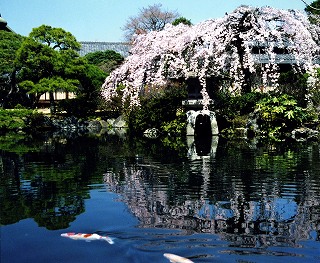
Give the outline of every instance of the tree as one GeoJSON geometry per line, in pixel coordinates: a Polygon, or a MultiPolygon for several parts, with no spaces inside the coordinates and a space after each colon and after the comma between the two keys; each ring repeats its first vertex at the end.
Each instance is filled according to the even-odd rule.
{"type": "Polygon", "coordinates": [[[159,31],[163,30],[166,25],[173,22],[180,15],[176,12],[168,11],[164,11],[161,9],[162,5],[160,4],[149,5],[147,8],[142,8],[137,16],[133,17],[129,17],[123,29],[125,33],[125,39],[128,41],[133,41],[134,36],[147,33],[153,31],[159,31]]]}
{"type": "Polygon", "coordinates": [[[278,79],[284,63],[298,74],[309,73],[308,85],[313,87],[316,80],[315,67],[320,59],[320,34],[319,27],[310,23],[305,15],[300,12],[292,10],[280,10],[269,7],[257,8],[245,6],[241,6],[233,12],[220,19],[205,21],[192,27],[181,24],[177,26],[167,25],[165,29],[159,32],[151,32],[138,38],[131,50],[131,54],[126,60],[124,64],[110,74],[103,86],[103,95],[106,100],[110,100],[114,96],[119,85],[124,85],[123,96],[123,101],[130,100],[131,107],[140,106],[139,97],[147,87],[153,86],[157,87],[165,85],[170,80],[179,80],[198,79],[201,84],[205,107],[209,104],[208,93],[212,96],[213,92],[224,91],[236,95],[246,93],[260,88],[264,90],[276,90],[279,86],[278,79]]]}
{"type": "Polygon", "coordinates": [[[302,1],[306,4],[305,12],[306,11],[308,15],[313,14],[315,14],[320,15],[320,0],[317,0],[313,1],[310,5],[305,2],[306,1],[302,1]]]}
{"type": "Polygon", "coordinates": [[[51,26],[43,25],[37,28],[34,28],[27,38],[23,42],[21,46],[17,52],[16,65],[19,70],[18,76],[19,82],[19,86],[24,89],[31,98],[32,107],[36,105],[41,95],[48,91],[50,95],[50,107],[54,112],[55,106],[53,92],[58,91],[73,92],[77,91],[80,82],[77,78],[77,74],[85,69],[85,60],[79,57],[77,51],[81,47],[72,34],[60,28],[52,28],[51,26]]]}
{"type": "Polygon", "coordinates": [[[112,50],[108,50],[104,51],[98,51],[89,53],[84,56],[88,61],[89,63],[97,66],[106,73],[108,74],[117,67],[124,61],[124,58],[118,53],[112,50]]]}
{"type": "MultiPolygon", "coordinates": [[[[82,112],[82,115],[93,113],[99,106],[101,99],[100,92],[101,94],[101,86],[108,74],[101,69],[97,65],[92,65],[88,63],[85,68],[84,72],[79,76],[79,79],[81,84],[80,88],[80,92],[75,101],[75,105],[77,103],[80,115],[82,112]]],[[[78,113],[74,113],[75,116],[78,113]]]]}
{"type": "Polygon", "coordinates": [[[319,17],[320,15],[320,0],[316,0],[309,5],[304,1],[303,1],[306,5],[305,11],[306,11],[309,17],[309,18],[312,23],[318,23],[319,25],[320,21],[319,17]]]}
{"type": "Polygon", "coordinates": [[[186,19],[188,18],[182,17],[180,17],[176,19],[172,22],[172,25],[176,25],[175,26],[181,23],[187,25],[191,26],[192,25],[191,20],[186,19]]]}
{"type": "Polygon", "coordinates": [[[13,96],[17,94],[16,89],[17,89],[16,82],[16,70],[14,62],[16,56],[16,52],[21,45],[24,38],[22,36],[12,32],[0,31],[0,107],[6,107],[10,105],[10,100],[14,100],[13,96]]]}
{"type": "Polygon", "coordinates": [[[46,25],[42,25],[42,26],[33,29],[31,33],[29,34],[29,38],[39,43],[41,43],[50,47],[54,50],[62,51],[63,50],[79,50],[81,46],[77,41],[75,37],[69,32],[68,32],[61,28],[54,28],[50,26],[46,25]]]}

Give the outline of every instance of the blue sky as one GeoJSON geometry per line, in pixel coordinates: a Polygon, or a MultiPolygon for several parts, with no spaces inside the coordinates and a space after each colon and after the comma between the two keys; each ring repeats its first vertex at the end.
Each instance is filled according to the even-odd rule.
{"type": "MultiPolygon", "coordinates": [[[[302,10],[306,7],[301,0],[157,0],[53,0],[0,0],[0,12],[2,17],[8,22],[8,26],[12,28],[16,33],[26,36],[30,33],[32,29],[43,24],[49,25],[53,27],[60,27],[70,32],[76,37],[78,41],[105,41],[114,42],[123,41],[123,33],[122,28],[129,17],[136,16],[141,8],[161,2],[163,9],[177,12],[188,19],[194,24],[198,23],[207,19],[221,17],[227,12],[231,12],[237,7],[243,4],[257,7],[266,6],[283,9],[297,9],[302,10]]],[[[304,0],[308,3],[312,3],[314,0],[304,0]]]]}

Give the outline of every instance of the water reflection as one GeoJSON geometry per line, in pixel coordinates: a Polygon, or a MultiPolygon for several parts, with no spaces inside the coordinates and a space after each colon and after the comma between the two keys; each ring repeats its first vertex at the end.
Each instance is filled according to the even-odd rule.
{"type": "Polygon", "coordinates": [[[189,233],[214,233],[233,247],[242,248],[228,253],[243,253],[245,248],[264,248],[272,246],[285,247],[299,247],[304,240],[320,241],[320,152],[318,144],[302,145],[260,145],[254,142],[238,141],[225,141],[217,137],[212,137],[209,146],[197,148],[201,144],[189,137],[187,142],[188,150],[177,152],[158,144],[154,141],[122,140],[109,137],[93,138],[54,138],[50,137],[40,141],[18,143],[22,147],[7,147],[1,152],[0,159],[1,201],[2,199],[1,224],[6,225],[15,223],[24,218],[32,218],[41,226],[51,229],[67,228],[81,213],[85,213],[85,199],[89,198],[90,185],[101,184],[102,176],[108,190],[116,192],[134,215],[139,219],[141,228],[157,228],[180,229],[189,233]],[[19,153],[9,149],[20,149],[19,153]]]}
{"type": "Polygon", "coordinates": [[[204,156],[209,156],[213,157],[215,156],[218,144],[219,137],[217,136],[207,136],[195,138],[194,136],[187,136],[188,157],[191,160],[200,159],[204,156]]]}
{"type": "Polygon", "coordinates": [[[76,216],[84,211],[84,197],[88,195],[82,190],[75,186],[76,183],[66,177],[66,170],[62,171],[56,168],[55,169],[49,168],[50,166],[44,164],[30,165],[25,165],[25,160],[2,158],[4,172],[1,176],[1,184],[3,204],[2,209],[1,224],[11,224],[26,218],[34,218],[38,225],[46,227],[48,229],[59,229],[68,227],[69,223],[75,220],[76,216]],[[63,176],[65,180],[59,180],[58,176],[63,176]],[[19,170],[19,166],[23,167],[23,170],[19,170]],[[21,172],[24,173],[23,177],[21,172]]]}
{"type": "Polygon", "coordinates": [[[67,228],[71,222],[75,220],[77,216],[85,211],[84,202],[89,196],[87,185],[89,181],[87,170],[94,166],[96,162],[93,154],[96,149],[93,142],[93,149],[82,148],[83,144],[80,139],[76,141],[59,138],[54,138],[50,137],[41,142],[35,140],[29,151],[24,140],[24,153],[17,153],[13,151],[17,147],[11,148],[12,152],[0,151],[0,179],[2,206],[1,211],[1,224],[5,225],[15,223],[23,219],[29,218],[33,218],[39,225],[51,230],[67,228]]]}
{"type": "Polygon", "coordinates": [[[319,163],[314,166],[309,161],[319,158],[319,146],[312,145],[299,151],[290,149],[264,148],[259,149],[256,145],[229,145],[213,141],[210,151],[205,155],[196,151],[194,142],[189,143],[189,162],[173,168],[168,164],[153,163],[150,158],[146,164],[141,158],[134,163],[125,163],[120,171],[110,170],[104,174],[104,181],[109,189],[120,194],[122,199],[127,205],[140,222],[140,227],[147,228],[173,228],[191,232],[219,234],[223,239],[230,242],[231,246],[245,248],[265,248],[270,246],[293,247],[299,247],[302,240],[320,240],[320,194],[319,163]]]}

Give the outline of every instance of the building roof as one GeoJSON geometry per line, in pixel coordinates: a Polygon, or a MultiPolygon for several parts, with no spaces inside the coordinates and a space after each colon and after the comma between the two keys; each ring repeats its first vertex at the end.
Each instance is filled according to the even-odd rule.
{"type": "Polygon", "coordinates": [[[129,52],[131,45],[130,43],[124,42],[80,42],[81,46],[81,48],[79,52],[80,56],[83,56],[87,54],[92,52],[101,51],[112,50],[120,54],[124,57],[125,57],[129,56],[129,52]]]}
{"type": "MultiPolygon", "coordinates": [[[[127,42],[94,42],[86,41],[81,43],[81,48],[79,52],[80,56],[83,56],[87,54],[92,52],[101,51],[112,50],[120,54],[125,58],[129,56],[130,52],[131,44],[127,42]]],[[[295,57],[291,54],[277,54],[275,59],[277,64],[296,64],[297,62],[295,57]]],[[[254,54],[253,58],[256,63],[266,64],[271,62],[267,54],[254,54]]],[[[314,63],[319,64],[320,62],[319,56],[312,59],[314,63]]],[[[258,43],[254,44],[258,46],[262,46],[258,43]]]]}
{"type": "Polygon", "coordinates": [[[0,15],[0,30],[2,30],[10,32],[15,32],[7,25],[7,21],[3,18],[1,17],[1,13],[0,15]]]}

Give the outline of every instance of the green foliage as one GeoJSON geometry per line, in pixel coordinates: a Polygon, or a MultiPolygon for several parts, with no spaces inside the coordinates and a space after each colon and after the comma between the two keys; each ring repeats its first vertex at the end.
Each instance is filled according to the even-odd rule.
{"type": "Polygon", "coordinates": [[[120,54],[112,50],[107,50],[105,51],[101,51],[93,52],[89,53],[84,56],[88,61],[91,64],[95,65],[108,74],[122,63],[124,59],[120,54]]]}
{"type": "Polygon", "coordinates": [[[83,117],[94,114],[96,107],[96,103],[93,101],[87,101],[87,98],[84,96],[79,96],[77,97],[78,98],[61,100],[58,105],[58,111],[66,111],[68,116],[83,117]]]}
{"type": "Polygon", "coordinates": [[[178,136],[184,133],[186,129],[186,121],[187,123],[186,117],[186,113],[180,108],[179,108],[176,113],[176,118],[170,121],[164,121],[161,125],[161,130],[165,132],[167,135],[172,136],[178,136]]]}
{"type": "Polygon", "coordinates": [[[73,99],[67,99],[59,102],[58,110],[65,111],[70,115],[81,117],[94,114],[95,110],[99,107],[100,99],[100,90],[103,83],[107,75],[106,73],[96,66],[89,64],[84,65],[85,70],[82,71],[77,77],[80,82],[80,87],[78,91],[78,96],[73,99]]]}
{"type": "Polygon", "coordinates": [[[216,111],[219,116],[229,120],[233,119],[238,116],[247,114],[251,113],[254,109],[256,104],[264,95],[259,92],[254,92],[246,93],[242,95],[234,96],[227,92],[223,92],[217,93],[215,100],[216,102],[213,110],[216,111]]]}
{"type": "Polygon", "coordinates": [[[8,74],[12,75],[14,71],[14,66],[15,54],[21,45],[23,40],[23,37],[17,34],[11,32],[1,31],[0,32],[0,74],[1,72],[0,77],[3,82],[2,78],[5,78],[5,75],[8,74]]]}
{"type": "Polygon", "coordinates": [[[50,26],[46,25],[41,25],[40,27],[36,28],[35,27],[29,35],[30,36],[28,37],[37,42],[50,47],[51,49],[56,50],[79,50],[81,46],[77,41],[75,37],[69,32],[68,32],[61,28],[54,28],[50,26]]]}
{"type": "Polygon", "coordinates": [[[46,92],[52,92],[61,90],[65,91],[74,92],[78,89],[79,81],[72,79],[67,79],[65,80],[60,77],[56,76],[55,77],[49,78],[43,78],[37,83],[36,84],[29,80],[23,81],[19,84],[20,87],[28,91],[29,94],[42,94],[46,92]]]}
{"type": "Polygon", "coordinates": [[[33,130],[46,129],[48,128],[45,119],[45,115],[34,110],[26,109],[22,107],[22,106],[18,104],[15,109],[0,109],[0,131],[14,131],[18,130],[29,131],[33,130]]]}
{"type": "MultiPolygon", "coordinates": [[[[320,106],[320,82],[318,82],[315,87],[309,90],[310,94],[310,97],[312,102],[316,108],[319,108],[320,106]]],[[[317,70],[317,76],[319,80],[320,78],[320,66],[317,70]]]]}
{"type": "Polygon", "coordinates": [[[0,136],[0,150],[5,151],[21,155],[28,152],[34,152],[39,151],[39,149],[34,143],[34,139],[33,141],[31,137],[32,144],[31,142],[30,144],[28,140],[30,136],[23,133],[18,133],[14,131],[10,131],[0,136]]]}
{"type": "Polygon", "coordinates": [[[319,24],[320,20],[319,18],[320,14],[320,0],[316,0],[306,6],[305,10],[309,17],[310,22],[315,24],[319,24]]]}
{"type": "Polygon", "coordinates": [[[297,101],[292,97],[286,94],[278,96],[271,96],[263,99],[257,103],[256,108],[256,112],[259,117],[259,121],[260,129],[269,137],[275,139],[280,139],[284,137],[285,133],[290,132],[294,129],[302,125],[303,122],[308,121],[313,119],[313,113],[304,108],[299,107],[297,101]]]}
{"type": "Polygon", "coordinates": [[[287,71],[280,74],[279,81],[279,85],[278,92],[282,94],[287,94],[292,96],[296,99],[299,106],[305,107],[306,105],[306,93],[308,89],[307,88],[307,74],[300,74],[291,70],[287,71]]]}
{"type": "MultiPolygon", "coordinates": [[[[50,108],[55,111],[55,105],[54,98],[51,94],[56,91],[69,92],[74,92],[79,98],[74,101],[66,101],[61,103],[61,108],[69,113],[83,116],[84,112],[90,113],[96,109],[99,101],[100,89],[107,75],[98,67],[89,63],[87,59],[80,57],[77,51],[81,47],[72,34],[60,28],[53,28],[49,26],[43,25],[33,29],[28,38],[25,39],[17,53],[16,64],[19,69],[19,75],[18,73],[20,91],[28,94],[31,99],[32,106],[35,107],[41,95],[48,92],[50,95],[50,108]]],[[[117,53],[107,52],[95,58],[96,62],[108,58],[119,61],[123,58],[117,53]]]]}
{"type": "Polygon", "coordinates": [[[104,72],[98,67],[94,65],[88,64],[86,64],[83,71],[79,75],[78,73],[78,78],[81,84],[79,91],[79,92],[82,96],[87,97],[88,101],[96,100],[99,95],[100,98],[100,93],[101,87],[104,82],[104,81],[107,76],[108,75],[104,72]]]}
{"type": "Polygon", "coordinates": [[[181,23],[186,25],[190,26],[192,25],[191,20],[186,19],[188,18],[182,17],[180,17],[176,19],[172,22],[172,25],[176,26],[177,25],[181,23]]]}
{"type": "Polygon", "coordinates": [[[0,105],[5,106],[12,104],[16,104],[14,102],[17,98],[13,96],[16,85],[15,79],[16,71],[14,62],[16,54],[16,52],[22,44],[23,38],[22,36],[14,33],[0,30],[0,105]],[[13,101],[13,103],[10,102],[13,101]]]}
{"type": "Polygon", "coordinates": [[[183,151],[186,147],[186,137],[184,136],[186,131],[186,127],[187,123],[186,114],[183,109],[179,108],[176,113],[176,118],[170,121],[164,121],[161,125],[161,130],[163,131],[164,135],[161,139],[163,145],[172,149],[179,151],[183,151]]]}
{"type": "Polygon", "coordinates": [[[33,110],[23,109],[13,109],[15,110],[0,109],[0,130],[21,130],[26,128],[27,127],[26,122],[27,118],[35,112],[33,110]]]}
{"type": "MultiPolygon", "coordinates": [[[[149,86],[147,91],[147,88],[143,97],[141,97],[141,108],[136,109],[129,113],[129,120],[128,122],[132,132],[137,132],[135,133],[142,134],[147,128],[156,128],[163,131],[163,128],[167,129],[167,131],[176,131],[181,130],[181,125],[180,121],[174,122],[175,119],[177,119],[177,114],[178,110],[181,106],[181,101],[187,97],[187,90],[184,85],[172,84],[168,84],[168,86],[160,88],[156,88],[153,91],[149,86]]],[[[180,115],[178,118],[182,118],[180,115]]]]}
{"type": "MultiPolygon", "coordinates": [[[[19,70],[17,77],[23,90],[31,96],[31,103],[35,106],[40,96],[46,92],[53,92],[58,90],[63,91],[76,91],[79,83],[79,81],[76,76],[85,70],[85,60],[79,57],[76,51],[80,48],[80,44],[76,40],[71,33],[67,32],[60,28],[54,28],[43,25],[37,28],[34,28],[27,38],[23,42],[18,50],[15,62],[16,66],[19,70]]],[[[50,103],[53,103],[53,96],[50,103]]]]}
{"type": "Polygon", "coordinates": [[[26,118],[25,122],[28,133],[30,134],[33,132],[37,132],[50,129],[51,127],[51,123],[48,118],[48,117],[43,114],[36,111],[33,111],[32,114],[28,115],[26,118]]]}

